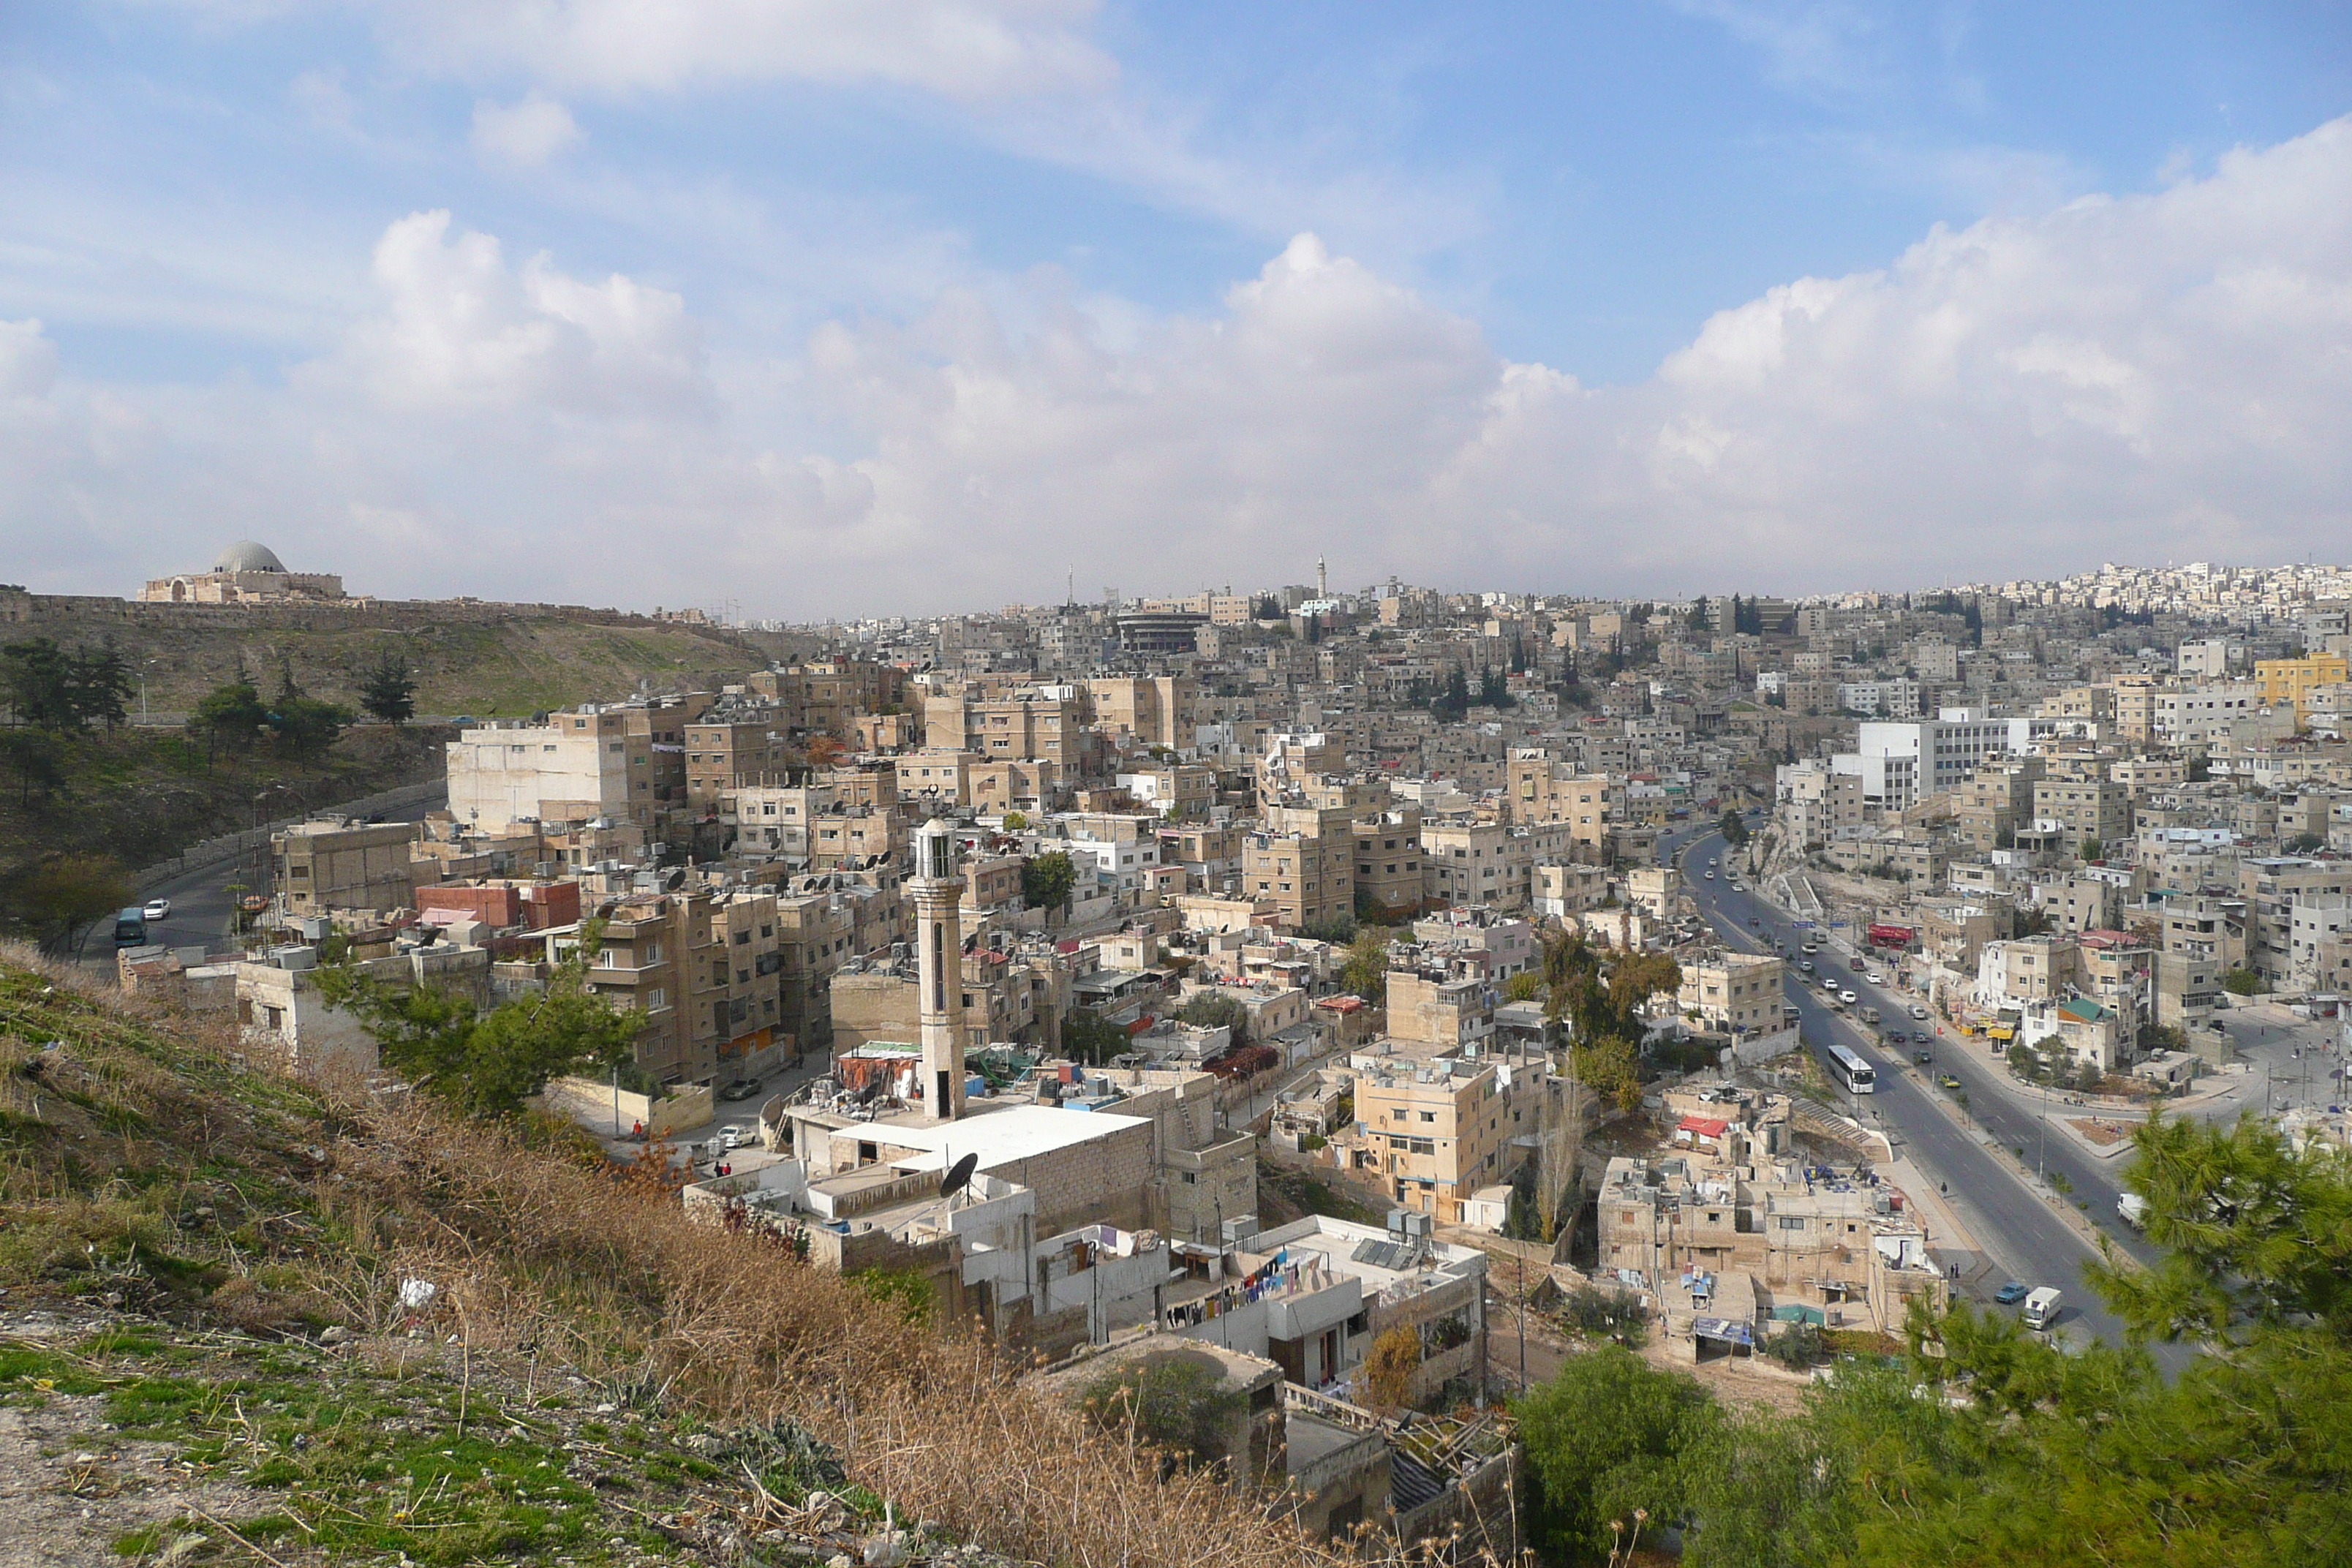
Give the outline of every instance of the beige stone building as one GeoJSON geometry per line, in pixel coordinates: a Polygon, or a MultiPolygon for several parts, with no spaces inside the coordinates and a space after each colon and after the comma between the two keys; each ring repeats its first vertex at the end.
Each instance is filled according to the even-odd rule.
{"type": "Polygon", "coordinates": [[[287,916],[320,916],[338,910],[387,913],[410,908],[414,899],[415,870],[412,866],[412,844],[417,831],[411,824],[349,825],[338,820],[300,823],[271,837],[274,881],[280,913],[287,916]]]}

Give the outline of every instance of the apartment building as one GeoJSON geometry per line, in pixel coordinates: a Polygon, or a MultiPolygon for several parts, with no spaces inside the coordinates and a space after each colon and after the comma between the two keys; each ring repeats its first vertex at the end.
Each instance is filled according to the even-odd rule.
{"type": "Polygon", "coordinates": [[[2153,740],[2173,748],[2204,748],[2229,738],[2232,724],[2264,707],[2259,684],[2252,681],[2224,681],[2158,689],[2153,693],[2150,734],[2153,740]]]}
{"type": "MultiPolygon", "coordinates": [[[[1609,896],[1610,876],[1606,867],[1589,863],[1555,861],[1537,864],[1531,870],[1531,910],[1539,916],[1566,919],[1602,906],[1609,896]]],[[[1638,870],[1632,874],[1637,878],[1644,874],[1638,870]]]]}
{"type": "Polygon", "coordinates": [[[2338,652],[2304,658],[2258,660],[2254,668],[2254,678],[2263,706],[2291,706],[2299,724],[2307,714],[2309,695],[2316,688],[2342,683],[2352,677],[2346,657],[2338,652]]]}
{"type": "Polygon", "coordinates": [[[1209,817],[1216,797],[1216,775],[1213,768],[1194,763],[1172,763],[1150,768],[1119,772],[1113,781],[1144,809],[1171,819],[1187,820],[1209,817]]]}
{"type": "Polygon", "coordinates": [[[2324,896],[2352,892],[2352,864],[2293,858],[2248,859],[2242,864],[2239,891],[2245,903],[2246,962],[2275,987],[2291,984],[2293,970],[2292,933],[2294,906],[2299,902],[2315,903],[2324,896]]]}
{"type": "Polygon", "coordinates": [[[1864,821],[1864,781],[1859,773],[1840,773],[1816,759],[1775,768],[1776,813],[1793,841],[1811,849],[1859,831],[1864,821]]]}
{"type": "Polygon", "coordinates": [[[2133,809],[2127,787],[2106,778],[2087,779],[2045,779],[2032,785],[2032,816],[2037,824],[2057,824],[2075,847],[2095,841],[2103,847],[2120,845],[2130,838],[2133,809]]]}
{"type": "Polygon", "coordinates": [[[450,813],[459,824],[495,832],[515,823],[567,822],[631,815],[634,800],[651,809],[655,772],[650,744],[633,752],[627,712],[619,710],[586,709],[554,715],[544,724],[488,725],[467,730],[446,747],[450,813]]]}
{"type": "Polygon", "coordinates": [[[1329,834],[1297,832],[1262,832],[1247,834],[1242,844],[1242,891],[1264,902],[1270,901],[1282,926],[1292,931],[1336,924],[1352,917],[1355,897],[1353,825],[1341,811],[1339,830],[1329,834]]]}
{"type": "Polygon", "coordinates": [[[780,709],[752,715],[737,709],[713,713],[686,726],[687,799],[696,808],[715,809],[723,793],[749,786],[785,784],[793,757],[780,709]]]}
{"type": "Polygon", "coordinates": [[[1085,753],[1085,721],[1082,703],[1070,687],[1026,689],[1006,697],[981,698],[967,694],[934,696],[924,702],[926,750],[971,752],[991,763],[1013,761],[1055,763],[1066,774],[1080,771],[1085,753]]]}
{"type": "Polygon", "coordinates": [[[1358,901],[1375,906],[1388,918],[1400,918],[1420,910],[1424,897],[1423,852],[1421,841],[1422,814],[1417,806],[1406,805],[1395,810],[1352,817],[1355,849],[1355,896],[1358,901]]]}
{"type": "Polygon", "coordinates": [[[1785,965],[1778,957],[1722,952],[1684,964],[1677,1005],[1685,1014],[1696,1014],[1708,1027],[1738,1033],[1777,1030],[1783,1022],[1785,965]]]}
{"type": "Polygon", "coordinates": [[[1506,820],[1513,824],[1565,823],[1572,844],[1581,847],[1588,859],[1605,856],[1612,809],[1612,789],[1608,774],[1590,773],[1554,757],[1544,748],[1517,748],[1508,756],[1506,771],[1506,820]]]}
{"type": "Polygon", "coordinates": [[[902,799],[917,805],[922,812],[934,812],[963,808],[971,805],[971,769],[975,759],[966,752],[926,749],[903,754],[895,760],[898,793],[902,799]]]}
{"type": "Polygon", "coordinates": [[[1483,1188],[1506,1183],[1515,1175],[1525,1149],[1512,1141],[1537,1133],[1546,1086],[1542,1063],[1442,1058],[1433,1060],[1390,1065],[1376,1062],[1359,1071],[1355,1081],[1357,1128],[1344,1142],[1356,1169],[1378,1173],[1399,1205],[1451,1223],[1463,1220],[1463,1205],[1483,1188]]]}
{"type": "Polygon", "coordinates": [[[1389,1035],[1392,1039],[1447,1051],[1476,1047],[1493,1034],[1496,987],[1486,973],[1484,959],[1414,959],[1405,954],[1409,961],[1387,971],[1386,987],[1389,1035]]]}
{"type": "Polygon", "coordinates": [[[1570,859],[1570,825],[1559,821],[1519,826],[1452,819],[1423,824],[1422,841],[1424,856],[1424,898],[1439,905],[1483,904],[1500,910],[1523,910],[1531,907],[1535,865],[1570,859]]]}
{"type": "MultiPolygon", "coordinates": [[[[348,825],[339,820],[299,823],[270,837],[276,897],[282,915],[311,917],[340,910],[384,913],[411,907],[417,870],[412,867],[412,844],[417,831],[412,824],[348,825]]],[[[435,864],[425,862],[430,880],[435,864]]]]}
{"type": "Polygon", "coordinates": [[[1190,676],[1117,676],[1091,679],[1087,684],[1096,725],[1108,732],[1130,734],[1139,744],[1178,750],[1190,749],[1200,721],[1197,682],[1190,676]]]}

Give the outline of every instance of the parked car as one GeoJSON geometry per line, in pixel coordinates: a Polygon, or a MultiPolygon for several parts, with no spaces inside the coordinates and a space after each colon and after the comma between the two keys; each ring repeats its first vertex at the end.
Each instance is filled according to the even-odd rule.
{"type": "Polygon", "coordinates": [[[729,1125],[721,1130],[718,1139],[719,1147],[723,1151],[731,1152],[742,1147],[752,1142],[752,1135],[749,1128],[740,1125],[729,1125]]]}
{"type": "Polygon", "coordinates": [[[2011,1280],[2002,1285],[1995,1293],[1994,1300],[2000,1305],[2012,1305],[2023,1300],[2029,1293],[2029,1288],[2021,1282],[2011,1280]]]}
{"type": "Polygon", "coordinates": [[[163,921],[170,915],[172,906],[167,899],[157,898],[150,900],[144,906],[143,916],[146,921],[152,922],[163,921]]]}
{"type": "Polygon", "coordinates": [[[747,1078],[739,1078],[729,1081],[720,1088],[719,1094],[719,1099],[731,1101],[746,1100],[757,1095],[762,1087],[759,1080],[747,1078]]]}

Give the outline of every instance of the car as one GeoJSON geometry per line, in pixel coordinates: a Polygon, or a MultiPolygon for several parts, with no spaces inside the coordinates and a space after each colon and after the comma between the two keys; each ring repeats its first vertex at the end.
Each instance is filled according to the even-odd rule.
{"type": "Polygon", "coordinates": [[[717,1141],[718,1146],[721,1151],[731,1152],[741,1147],[750,1141],[747,1130],[738,1125],[730,1125],[721,1129],[717,1141]]]}
{"type": "Polygon", "coordinates": [[[1884,978],[1880,972],[1873,970],[1866,972],[1865,976],[1867,983],[1875,985],[1885,984],[1884,978]]]}
{"type": "Polygon", "coordinates": [[[1810,975],[1815,972],[1815,966],[1811,960],[1802,960],[1800,963],[1801,973],[1810,975]]]}
{"type": "Polygon", "coordinates": [[[150,900],[144,906],[142,913],[145,920],[152,922],[163,921],[169,916],[172,906],[167,899],[157,898],[150,900]]]}
{"type": "Polygon", "coordinates": [[[2004,1284],[1995,1292],[1994,1299],[2000,1305],[2012,1305],[2023,1300],[2030,1293],[2028,1286],[2013,1280],[2004,1284]]]}
{"type": "Polygon", "coordinates": [[[1711,869],[1705,873],[1705,879],[1716,879],[1717,873],[1711,869]]]}
{"type": "Polygon", "coordinates": [[[1916,1064],[1923,1066],[1932,1065],[1935,1058],[1932,1050],[1920,1049],[1913,1052],[1913,1058],[1916,1064]]]}
{"type": "Polygon", "coordinates": [[[1908,1010],[1910,1015],[1915,1020],[1927,1021],[1930,1016],[1929,1011],[1924,1005],[1913,1004],[1908,1010]]]}
{"type": "Polygon", "coordinates": [[[1749,916],[1748,923],[1752,927],[1760,927],[1761,923],[1760,917],[1753,916],[1749,916]]]}
{"type": "Polygon", "coordinates": [[[723,1100],[737,1101],[752,1098],[760,1092],[762,1086],[759,1080],[747,1078],[737,1078],[727,1082],[719,1089],[718,1097],[723,1100]]]}
{"type": "Polygon", "coordinates": [[[1857,1000],[1857,994],[1849,988],[1838,993],[1840,1001],[1848,1005],[1853,1005],[1857,1000]]]}
{"type": "Polygon", "coordinates": [[[1809,941],[1802,944],[1801,951],[1808,955],[1813,955],[1819,952],[1818,943],[1809,941]]]}
{"type": "Polygon", "coordinates": [[[1961,1081],[1955,1074],[1944,1073],[1937,1076],[1937,1085],[1947,1090],[1959,1090],[1962,1087],[1961,1081]]]}

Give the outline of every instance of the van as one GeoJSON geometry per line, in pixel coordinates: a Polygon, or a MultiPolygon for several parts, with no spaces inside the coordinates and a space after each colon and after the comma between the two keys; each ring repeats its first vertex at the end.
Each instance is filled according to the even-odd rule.
{"type": "Polygon", "coordinates": [[[2126,1192],[2119,1196],[2116,1205],[2117,1214],[2123,1221],[2136,1229],[2144,1229],[2149,1206],[2147,1199],[2138,1194],[2126,1192]]]}
{"type": "Polygon", "coordinates": [[[147,941],[147,930],[144,908],[131,905],[120,910],[115,921],[114,942],[117,948],[143,945],[147,941]]]}
{"type": "Polygon", "coordinates": [[[2042,1287],[2033,1290],[2026,1297],[2021,1311],[2022,1321],[2027,1328],[2038,1331],[2046,1330],[2056,1321],[2063,1294],[2057,1288],[2042,1287]]]}
{"type": "Polygon", "coordinates": [[[1859,1016],[1864,1024],[1873,1026],[1878,1026],[1882,1020],[1879,1011],[1875,1006],[1864,1006],[1859,1009],[1859,1016]]]}

